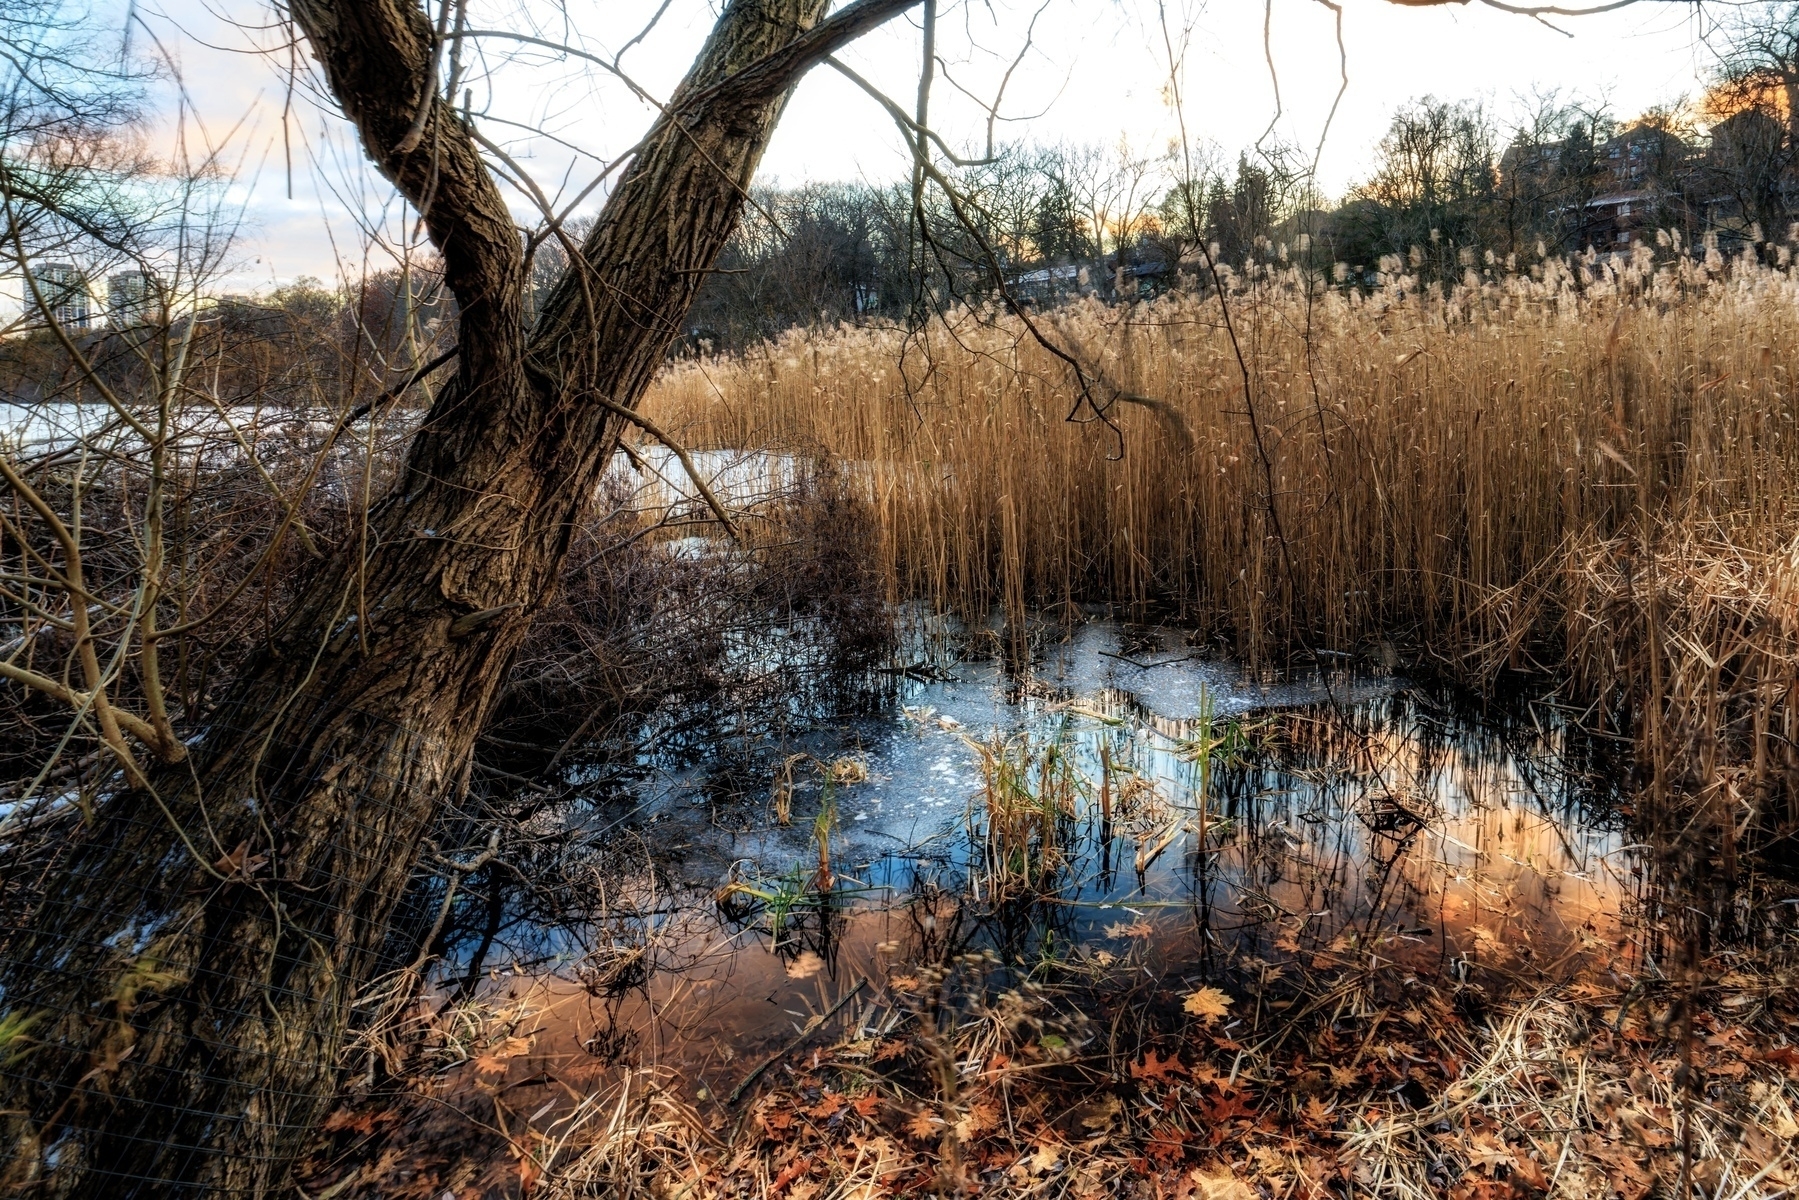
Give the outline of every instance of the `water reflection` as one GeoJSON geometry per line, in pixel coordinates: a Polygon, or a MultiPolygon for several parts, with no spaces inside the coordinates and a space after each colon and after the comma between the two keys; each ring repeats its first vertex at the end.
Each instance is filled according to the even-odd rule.
{"type": "Polygon", "coordinates": [[[1628,919],[1642,872],[1615,816],[1620,770],[1544,705],[1476,711],[1390,678],[1245,679],[1231,664],[1129,646],[1127,630],[1094,622],[1047,649],[1024,677],[986,661],[911,673],[886,711],[801,725],[652,776],[626,799],[595,800],[575,822],[593,851],[595,901],[576,928],[487,947],[476,973],[516,1004],[532,1049],[511,1071],[573,1073],[655,1064],[676,1068],[699,1099],[726,1097],[758,1063],[847,1029],[873,1035],[900,1018],[893,976],[954,955],[991,950],[1014,977],[1047,971],[1128,969],[1170,987],[1217,979],[1278,1009],[1282,976],[1382,969],[1496,990],[1531,987],[1635,951],[1628,919]],[[1067,772],[1028,830],[1028,887],[1006,887],[986,798],[1010,745],[1025,799],[1045,799],[1046,760],[1067,772]],[[787,765],[789,825],[776,823],[770,785],[787,765]],[[799,755],[819,769],[792,772],[799,755]]]}

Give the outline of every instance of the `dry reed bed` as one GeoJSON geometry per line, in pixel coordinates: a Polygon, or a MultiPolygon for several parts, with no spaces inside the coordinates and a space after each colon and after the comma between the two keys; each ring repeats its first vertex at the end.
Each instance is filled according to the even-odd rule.
{"type": "Polygon", "coordinates": [[[1660,713],[1637,730],[1661,778],[1686,787],[1695,779],[1675,758],[1710,737],[1700,784],[1718,786],[1724,764],[1749,764],[1756,788],[1799,805],[1792,680],[1799,666],[1795,611],[1799,454],[1792,387],[1799,360],[1799,282],[1792,269],[1706,251],[1657,260],[1641,247],[1631,259],[1548,259],[1515,274],[1475,269],[1447,292],[1393,270],[1372,293],[1327,287],[1273,261],[1228,274],[1222,294],[1177,293],[1126,308],[1082,302],[1034,317],[1038,329],[1083,362],[1104,422],[1082,407],[1074,373],[1015,318],[965,310],[915,333],[887,327],[794,333],[743,356],[677,363],[646,401],[654,418],[695,445],[807,450],[859,464],[879,519],[877,558],[893,594],[972,616],[1082,599],[1179,612],[1252,661],[1282,660],[1294,650],[1360,651],[1387,663],[1424,660],[1483,681],[1507,667],[1561,667],[1609,720],[1660,713]]]}

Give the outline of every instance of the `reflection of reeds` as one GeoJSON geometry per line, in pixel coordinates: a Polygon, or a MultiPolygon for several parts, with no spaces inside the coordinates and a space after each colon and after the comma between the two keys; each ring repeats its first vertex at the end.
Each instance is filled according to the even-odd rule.
{"type": "Polygon", "coordinates": [[[1366,652],[1389,665],[1413,655],[1480,678],[1517,666],[1570,667],[1589,699],[1610,694],[1646,716],[1638,730],[1663,774],[1701,760],[1699,787],[1734,792],[1713,805],[1739,828],[1770,790],[1799,807],[1798,715],[1799,642],[1780,572],[1791,558],[1799,463],[1789,383],[1799,364],[1799,283],[1791,272],[1709,252],[1656,262],[1642,250],[1632,259],[1548,259],[1517,275],[1474,271],[1448,290],[1395,273],[1372,293],[1323,288],[1272,262],[1231,280],[1236,343],[1218,319],[1217,298],[1176,294],[1125,309],[1084,302],[1057,313],[1057,327],[1119,388],[1159,398],[1180,421],[1139,405],[1113,405],[1107,425],[1065,421],[1076,392],[1064,366],[1007,319],[953,318],[910,336],[883,327],[789,336],[750,358],[675,365],[648,400],[655,417],[698,445],[815,447],[853,465],[882,535],[870,551],[893,591],[970,617],[1075,599],[1174,604],[1256,662],[1279,658],[1293,644],[1366,652]],[[1721,770],[1746,763],[1750,775],[1727,786],[1721,770]]]}

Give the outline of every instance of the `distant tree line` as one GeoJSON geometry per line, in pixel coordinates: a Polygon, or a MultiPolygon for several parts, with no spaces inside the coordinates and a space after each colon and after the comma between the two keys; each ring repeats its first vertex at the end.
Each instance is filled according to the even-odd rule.
{"type": "MultiPolygon", "coordinates": [[[[938,188],[859,182],[754,187],[738,229],[697,295],[675,353],[742,349],[794,327],[918,318],[949,303],[996,303],[1001,287],[1025,306],[1087,295],[1110,301],[1211,284],[1212,265],[1240,272],[1248,261],[1298,263],[1343,286],[1371,286],[1389,269],[1429,282],[1461,279],[1469,268],[1501,271],[1570,251],[1628,251],[1647,242],[1657,254],[1711,235],[1728,248],[1780,242],[1799,216],[1799,2],[1735,8],[1717,28],[1713,83],[1700,105],[1656,108],[1626,122],[1602,105],[1541,95],[1507,120],[1483,103],[1422,97],[1395,112],[1363,179],[1332,204],[1318,193],[1306,156],[1278,144],[1230,161],[1208,145],[1150,155],[1128,145],[1014,143],[966,166],[941,165],[961,198],[959,215],[938,188]]],[[[432,261],[376,275],[346,293],[305,280],[265,296],[226,298],[204,318],[242,341],[264,394],[279,381],[283,342],[340,346],[332,361],[308,365],[305,390],[349,393],[365,379],[414,364],[450,309],[432,261]],[[342,326],[330,340],[316,336],[325,325],[342,326]]],[[[22,399],[61,351],[41,329],[35,336],[0,338],[0,394],[22,399]]],[[[540,306],[567,265],[562,244],[552,237],[532,248],[527,306],[540,306]]],[[[589,224],[575,219],[564,230],[579,241],[589,224]]]]}
{"type": "MultiPolygon", "coordinates": [[[[1780,241],[1798,214],[1799,3],[1740,7],[1719,28],[1713,84],[1700,106],[1657,108],[1627,122],[1603,106],[1541,95],[1509,121],[1482,103],[1420,98],[1396,112],[1364,179],[1333,205],[1319,195],[1302,155],[1281,146],[1229,162],[1208,147],[1150,155],[1119,145],[1009,144],[974,165],[944,169],[963,197],[963,222],[935,190],[916,202],[910,184],[809,184],[796,189],[757,188],[738,232],[691,310],[683,349],[738,349],[795,326],[901,319],[956,301],[994,302],[1001,285],[1024,305],[1082,295],[1133,299],[1178,286],[1207,286],[1212,263],[1240,271],[1247,260],[1298,262],[1344,285],[1370,286],[1386,264],[1426,281],[1459,280],[1469,268],[1505,270],[1551,255],[1588,250],[1629,252],[1646,243],[1658,254],[1712,235],[1729,247],[1780,241]]],[[[560,263],[546,247],[545,270],[552,273],[560,263]]]]}

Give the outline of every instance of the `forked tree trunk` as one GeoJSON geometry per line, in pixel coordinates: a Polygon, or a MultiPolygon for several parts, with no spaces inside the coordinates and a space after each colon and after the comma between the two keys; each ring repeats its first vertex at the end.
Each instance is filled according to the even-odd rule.
{"type": "Polygon", "coordinates": [[[28,1196],[272,1195],[333,1094],[352,998],[369,982],[423,837],[466,764],[508,662],[547,592],[617,439],[606,401],[633,407],[656,372],[701,280],[717,259],[792,83],[818,59],[917,0],[864,0],[821,22],[828,0],[731,0],[694,67],[645,142],[534,330],[522,328],[524,268],[515,224],[453,108],[433,98],[416,148],[397,155],[432,85],[432,27],[413,0],[290,0],[291,11],[371,156],[423,213],[461,310],[458,377],[439,397],[412,446],[403,479],[373,512],[367,562],[342,555],[309,586],[273,642],[249,662],[187,763],[158,777],[154,793],[118,792],[65,848],[29,928],[0,933],[0,1020],[29,1020],[28,1041],[0,1045],[0,1114],[8,1157],[0,1179],[28,1196]]]}

